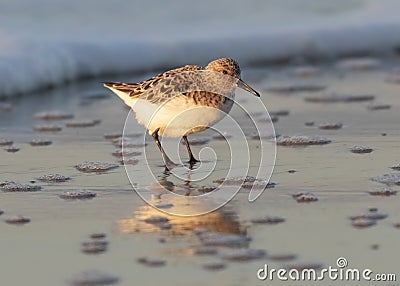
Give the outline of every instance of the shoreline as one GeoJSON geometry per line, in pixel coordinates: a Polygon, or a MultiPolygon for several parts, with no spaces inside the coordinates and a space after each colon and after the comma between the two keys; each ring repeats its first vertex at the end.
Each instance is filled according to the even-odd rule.
{"type": "Polygon", "coordinates": [[[81,44],[64,42],[49,44],[24,40],[15,40],[13,50],[8,51],[6,47],[0,47],[0,58],[4,61],[0,68],[0,98],[9,98],[19,94],[27,94],[31,92],[40,92],[49,88],[62,86],[71,82],[78,82],[84,80],[130,74],[136,75],[168,69],[189,64],[204,65],[212,59],[227,57],[236,58],[243,68],[248,67],[273,66],[297,62],[310,63],[327,63],[349,57],[397,57],[400,51],[400,23],[382,24],[376,23],[362,28],[354,24],[349,27],[336,28],[335,25],[295,31],[261,31],[253,35],[242,34],[236,37],[207,38],[202,41],[191,39],[179,40],[172,42],[167,40],[130,42],[118,41],[110,44],[98,41],[88,44],[81,44]]]}

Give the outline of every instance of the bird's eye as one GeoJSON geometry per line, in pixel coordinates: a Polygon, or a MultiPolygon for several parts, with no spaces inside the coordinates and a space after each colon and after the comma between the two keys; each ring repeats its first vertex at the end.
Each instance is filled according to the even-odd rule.
{"type": "Polygon", "coordinates": [[[223,72],[223,74],[227,74],[228,73],[225,69],[223,72]]]}

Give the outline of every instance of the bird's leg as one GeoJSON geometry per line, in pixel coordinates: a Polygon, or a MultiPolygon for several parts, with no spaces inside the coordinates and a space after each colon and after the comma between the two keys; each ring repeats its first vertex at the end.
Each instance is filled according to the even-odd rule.
{"type": "Polygon", "coordinates": [[[158,133],[159,129],[156,130],[156,131],[152,133],[152,135],[158,147],[161,152],[167,169],[170,169],[176,166],[176,165],[168,156],[165,152],[160,143],[158,133]]]}
{"type": "Polygon", "coordinates": [[[188,152],[188,153],[190,159],[189,160],[190,165],[192,165],[198,162],[199,162],[193,155],[190,147],[189,142],[186,135],[182,137],[183,139],[188,152]]]}

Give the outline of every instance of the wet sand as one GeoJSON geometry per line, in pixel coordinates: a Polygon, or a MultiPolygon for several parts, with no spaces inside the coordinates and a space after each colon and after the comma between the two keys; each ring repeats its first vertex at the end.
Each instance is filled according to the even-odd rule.
{"type": "MultiPolygon", "coordinates": [[[[98,161],[118,164],[118,158],[111,154],[118,148],[102,136],[106,133],[121,133],[128,111],[116,96],[110,95],[102,99],[81,97],[90,94],[110,94],[98,84],[103,79],[70,85],[47,92],[23,96],[8,101],[12,110],[0,110],[0,139],[11,139],[20,151],[13,153],[0,150],[0,180],[41,186],[42,190],[34,192],[0,192],[0,210],[5,211],[0,217],[1,282],[8,285],[62,285],[68,283],[79,273],[88,269],[96,269],[119,277],[118,285],[142,284],[147,285],[174,285],[179,284],[202,285],[206,282],[221,285],[258,285],[280,281],[258,281],[256,273],[266,262],[271,267],[282,267],[287,264],[316,263],[324,267],[335,266],[337,257],[346,257],[351,268],[370,268],[376,273],[398,273],[399,256],[397,255],[399,231],[393,224],[400,223],[399,196],[373,196],[367,192],[384,189],[385,185],[369,180],[373,177],[399,172],[389,168],[400,163],[398,152],[400,137],[399,121],[400,85],[386,80],[393,69],[400,65],[399,59],[378,59],[378,65],[345,65],[334,62],[320,65],[317,69],[294,69],[294,65],[277,67],[245,69],[242,76],[262,94],[262,99],[269,111],[289,110],[288,116],[278,116],[278,121],[274,123],[276,133],[286,136],[300,135],[325,137],[333,141],[325,145],[298,147],[278,146],[276,164],[271,181],[277,183],[276,187],[267,190],[253,203],[247,202],[248,190],[244,189],[225,207],[207,215],[189,218],[169,216],[148,206],[133,190],[123,165],[101,174],[80,172],[74,166],[85,161],[98,161]],[[243,235],[252,239],[245,248],[264,250],[267,254],[257,259],[238,262],[227,259],[223,254],[233,248],[213,246],[218,254],[196,255],[194,249],[204,246],[196,233],[201,228],[221,234],[243,235]],[[59,110],[74,114],[74,120],[93,119],[102,121],[92,127],[78,128],[65,127],[69,119],[46,122],[32,117],[36,112],[59,110]],[[370,227],[360,228],[353,227],[349,216],[367,212],[372,207],[389,216],[370,227]],[[307,97],[327,96],[333,93],[349,95],[374,95],[373,101],[322,103],[305,101],[307,97]],[[97,254],[86,254],[81,251],[81,243],[87,241],[92,233],[105,233],[108,244],[107,251],[97,254]],[[65,191],[87,190],[97,194],[94,198],[86,200],[66,200],[59,197],[65,191]],[[61,183],[38,181],[39,176],[56,173],[68,176],[72,179],[61,183]],[[319,200],[309,203],[299,203],[291,196],[299,192],[312,192],[319,200]],[[283,217],[284,221],[277,224],[257,224],[251,220],[269,215],[283,217]],[[33,125],[56,124],[63,128],[58,133],[33,131],[33,125]],[[3,221],[12,215],[22,215],[30,218],[30,222],[23,225],[12,225],[3,221]],[[354,154],[349,149],[359,145],[371,147],[373,151],[367,154],[354,154]],[[161,216],[168,219],[167,224],[147,223],[143,220],[153,216],[161,216]],[[142,257],[163,260],[157,267],[137,261],[142,257]],[[47,146],[32,146],[28,143],[34,139],[52,140],[52,144],[47,146]],[[205,269],[203,264],[223,262],[224,268],[212,271],[205,269]],[[340,129],[319,129],[318,125],[339,122],[343,125],[340,129]],[[281,262],[273,256],[295,254],[295,259],[281,262]],[[390,109],[372,110],[368,106],[379,103],[389,105],[390,109]],[[305,122],[313,122],[314,126],[306,126],[305,122]]],[[[195,154],[204,146],[211,146],[220,157],[214,174],[194,187],[213,186],[212,181],[225,175],[229,160],[222,141],[213,140],[204,145],[193,147],[195,154]]],[[[138,163],[130,168],[140,182],[151,181],[145,168],[145,160],[142,154],[137,156],[138,163]]],[[[153,143],[149,141],[148,153],[150,166],[161,175],[160,156],[153,143]]],[[[130,77],[122,76],[108,77],[107,80],[129,81],[142,80],[148,75],[130,77]]],[[[238,91],[239,100],[252,111],[254,107],[244,92],[238,91]]],[[[176,191],[183,194],[188,191],[172,178],[170,178],[178,187],[176,191]]],[[[134,133],[145,132],[142,127],[132,124],[134,133]]],[[[167,199],[153,198],[158,203],[173,203],[167,199]]],[[[324,281],[324,285],[335,285],[340,282],[324,281]]],[[[191,137],[205,138],[208,132],[191,137]]],[[[258,141],[250,139],[250,146],[256,146],[258,141]]],[[[399,191],[399,186],[391,186],[392,190],[399,191]]]]}

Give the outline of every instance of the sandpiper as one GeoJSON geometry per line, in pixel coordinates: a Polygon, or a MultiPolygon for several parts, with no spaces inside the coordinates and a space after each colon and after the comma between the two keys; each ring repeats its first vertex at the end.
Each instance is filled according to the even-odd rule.
{"type": "Polygon", "coordinates": [[[159,136],[174,137],[182,137],[188,152],[190,165],[198,162],[191,151],[187,135],[205,130],[222,119],[232,108],[236,87],[239,87],[259,97],[259,93],[240,79],[241,72],[238,64],[234,59],[222,58],[211,62],[205,67],[189,65],[164,72],[148,80],[136,83],[107,82],[103,84],[117,95],[135,112],[137,121],[146,127],[154,139],[161,152],[167,168],[174,165],[165,152],[159,140],[159,136]]]}

